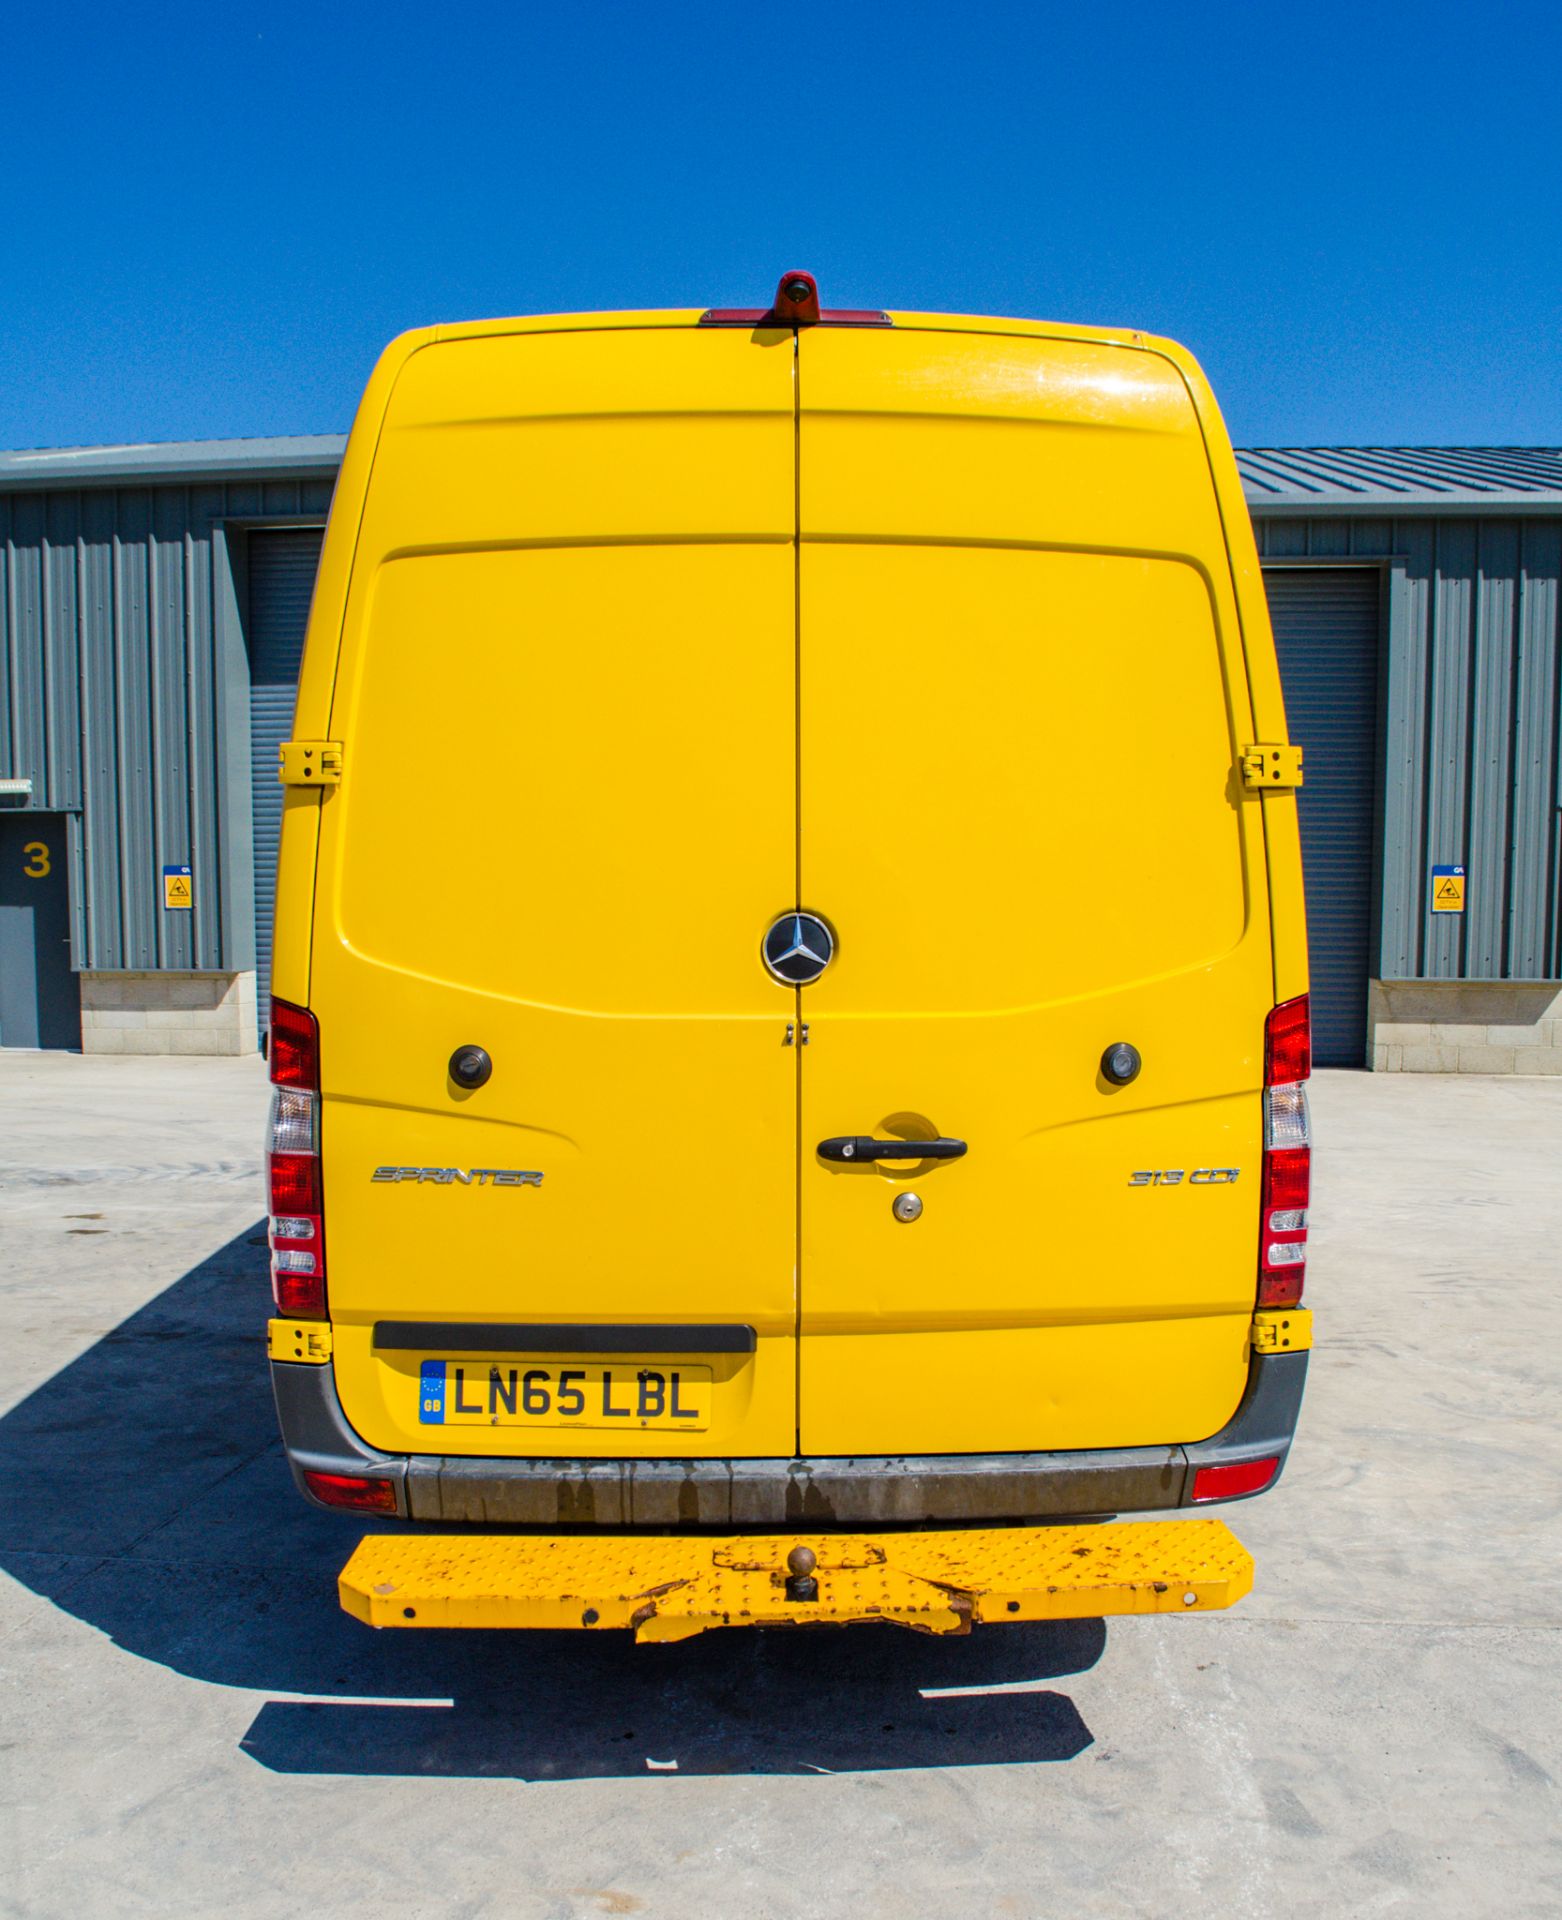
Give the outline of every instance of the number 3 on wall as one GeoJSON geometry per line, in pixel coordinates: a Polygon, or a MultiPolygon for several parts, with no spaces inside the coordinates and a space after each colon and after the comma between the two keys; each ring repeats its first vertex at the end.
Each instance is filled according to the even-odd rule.
{"type": "Polygon", "coordinates": [[[51,871],[50,853],[47,844],[40,841],[35,841],[24,844],[23,852],[29,859],[23,870],[25,877],[37,879],[48,876],[51,871]]]}

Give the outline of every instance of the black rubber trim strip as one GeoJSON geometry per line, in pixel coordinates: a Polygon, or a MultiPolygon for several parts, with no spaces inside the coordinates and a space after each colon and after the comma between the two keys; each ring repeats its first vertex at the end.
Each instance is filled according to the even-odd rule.
{"type": "Polygon", "coordinates": [[[756,1351],[756,1332],[748,1325],[698,1324],[614,1325],[381,1321],[374,1324],[374,1347],[384,1350],[407,1350],[550,1353],[557,1354],[602,1353],[649,1355],[704,1353],[750,1354],[756,1351]]]}

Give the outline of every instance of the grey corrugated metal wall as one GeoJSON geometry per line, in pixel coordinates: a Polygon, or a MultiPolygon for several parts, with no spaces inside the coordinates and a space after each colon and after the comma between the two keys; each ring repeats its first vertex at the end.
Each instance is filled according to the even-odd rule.
{"type": "Polygon", "coordinates": [[[248,557],[249,595],[250,723],[255,899],[255,938],[261,1025],[268,1025],[275,872],[280,836],[283,791],[276,777],[279,744],[289,736],[308,614],[321,546],[320,530],[259,532],[250,537],[248,557]]]}
{"type": "Polygon", "coordinates": [[[228,742],[232,689],[221,632],[223,604],[234,596],[220,553],[237,541],[221,530],[248,519],[325,515],[332,482],[315,478],[251,483],[0,492],[0,774],[32,779],[31,808],[64,810],[78,821],[72,838],[73,960],[89,969],[232,969],[253,965],[248,855],[241,875],[230,872],[223,852],[232,832],[233,785],[225,759],[237,751],[247,787],[246,742],[228,742]],[[160,867],[182,863],[194,869],[194,911],[163,911],[160,867]],[[230,896],[236,886],[245,892],[244,910],[235,914],[230,896]]]}
{"type": "Polygon", "coordinates": [[[1383,863],[1380,943],[1373,972],[1386,979],[1554,980],[1562,971],[1558,921],[1562,658],[1558,581],[1562,573],[1562,520],[1546,517],[1273,518],[1257,517],[1260,552],[1266,558],[1382,557],[1388,577],[1388,622],[1382,730],[1383,863]],[[1467,867],[1467,910],[1463,916],[1430,915],[1430,868],[1441,863],[1467,867]]]}
{"type": "Polygon", "coordinates": [[[1291,735],[1305,745],[1306,779],[1297,799],[1307,905],[1309,968],[1314,1059],[1321,1066],[1361,1067],[1365,1061],[1376,865],[1375,801],[1378,765],[1377,700],[1381,579],[1378,568],[1272,568],[1266,582],[1291,735]]]}

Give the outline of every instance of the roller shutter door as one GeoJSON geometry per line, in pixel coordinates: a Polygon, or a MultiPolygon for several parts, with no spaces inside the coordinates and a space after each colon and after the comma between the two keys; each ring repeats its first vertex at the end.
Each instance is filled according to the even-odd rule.
{"type": "Polygon", "coordinates": [[[310,601],[319,560],[323,529],[253,532],[248,544],[251,753],[256,940],[261,1027],[268,1026],[275,876],[282,807],[282,789],[277,779],[278,746],[289,737],[310,601]]]}
{"type": "Polygon", "coordinates": [[[1305,780],[1297,800],[1306,892],[1315,1063],[1357,1069],[1366,1063],[1367,1007],[1373,888],[1380,576],[1375,568],[1363,568],[1266,570],[1265,579],[1283,682],[1290,738],[1304,748],[1305,780]]]}

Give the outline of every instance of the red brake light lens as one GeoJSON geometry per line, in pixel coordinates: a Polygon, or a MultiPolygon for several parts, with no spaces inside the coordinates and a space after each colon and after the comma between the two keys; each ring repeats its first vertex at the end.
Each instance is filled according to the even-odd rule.
{"type": "Polygon", "coordinates": [[[1264,1192],[1264,1232],[1270,1237],[1306,1231],[1306,1221],[1294,1218],[1299,1213],[1305,1216],[1309,1203],[1310,1181],[1310,1151],[1307,1147],[1270,1152],[1266,1157],[1264,1192]]]}
{"type": "Polygon", "coordinates": [[[395,1484],[390,1479],[370,1476],[345,1475],[305,1470],[302,1476],[309,1490],[322,1504],[343,1510],[394,1515],[397,1511],[395,1484]]]}
{"type": "Polygon", "coordinates": [[[273,1153],[269,1160],[269,1188],[270,1210],[273,1216],[313,1216],[322,1213],[322,1203],[319,1159],[314,1154],[273,1153]]]}
{"type": "Polygon", "coordinates": [[[1270,1484],[1278,1471],[1280,1459],[1276,1456],[1252,1461],[1201,1467],[1196,1470],[1190,1501],[1194,1504],[1234,1498],[1260,1491],[1270,1484]]]}
{"type": "Polygon", "coordinates": [[[1270,1087],[1303,1081],[1310,1077],[1310,1017],[1309,996],[1303,995],[1276,1006],[1266,1020],[1266,1047],[1265,1086],[1270,1087]]]}
{"type": "Polygon", "coordinates": [[[318,1092],[320,1083],[318,1023],[311,1012],[275,998],[271,1001],[271,1022],[269,1044],[270,1076],[273,1084],[318,1092]]]}

